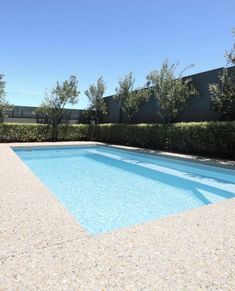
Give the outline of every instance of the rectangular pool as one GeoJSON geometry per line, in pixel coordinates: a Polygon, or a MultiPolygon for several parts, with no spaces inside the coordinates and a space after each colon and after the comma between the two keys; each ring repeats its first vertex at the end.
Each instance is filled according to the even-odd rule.
{"type": "Polygon", "coordinates": [[[72,214],[87,231],[92,234],[102,233],[157,219],[222,200],[235,197],[235,171],[167,158],[108,147],[102,146],[78,146],[76,147],[20,148],[13,148],[17,154],[72,214]]]}

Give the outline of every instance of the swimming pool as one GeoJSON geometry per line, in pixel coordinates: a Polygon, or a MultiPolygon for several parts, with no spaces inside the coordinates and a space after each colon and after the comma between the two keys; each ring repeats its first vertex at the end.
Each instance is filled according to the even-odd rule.
{"type": "Polygon", "coordinates": [[[87,231],[92,234],[98,234],[157,219],[222,200],[235,197],[235,171],[172,159],[103,146],[79,146],[75,147],[21,148],[13,148],[17,154],[72,214],[87,231]]]}

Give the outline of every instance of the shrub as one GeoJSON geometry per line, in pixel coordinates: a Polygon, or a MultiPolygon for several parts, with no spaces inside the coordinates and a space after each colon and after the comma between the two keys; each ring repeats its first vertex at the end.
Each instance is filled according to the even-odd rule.
{"type": "MultiPolygon", "coordinates": [[[[40,124],[8,123],[2,123],[0,126],[0,142],[36,142],[49,141],[53,139],[53,135],[52,126],[44,124],[40,124]]],[[[80,125],[60,125],[58,128],[58,140],[72,141],[81,140],[90,140],[90,126],[82,124],[80,125]]]]}
{"type": "Polygon", "coordinates": [[[160,149],[164,148],[166,140],[167,134],[167,126],[162,124],[139,124],[135,125],[119,124],[103,124],[96,127],[96,140],[109,143],[119,144],[132,146],[143,147],[147,147],[160,149]]]}
{"type": "Polygon", "coordinates": [[[200,122],[178,123],[166,125],[164,124],[140,124],[136,125],[118,124],[103,124],[98,126],[94,129],[95,133],[95,140],[104,142],[131,146],[142,147],[186,153],[198,155],[205,155],[222,157],[235,158],[235,121],[231,122],[200,122]]]}
{"type": "Polygon", "coordinates": [[[126,145],[128,140],[127,135],[127,125],[125,124],[103,124],[99,125],[93,126],[93,139],[103,142],[126,145]]]}
{"type": "Polygon", "coordinates": [[[14,123],[4,123],[0,124],[0,142],[32,142],[39,141],[37,142],[47,141],[51,139],[52,133],[51,127],[47,125],[43,124],[34,124],[14,123]]]}
{"type": "Polygon", "coordinates": [[[187,153],[213,156],[217,156],[235,158],[235,121],[231,122],[200,122],[182,123],[178,123],[170,125],[168,130],[169,148],[170,151],[183,152],[187,153]]]}
{"type": "MultiPolygon", "coordinates": [[[[171,124],[167,125],[163,124],[140,124],[136,125],[118,124],[84,125],[85,124],[73,125],[60,125],[58,129],[58,140],[74,141],[87,140],[94,140],[114,144],[142,147],[162,150],[167,149],[171,151],[194,154],[232,158],[235,158],[235,121],[228,122],[202,122],[180,123],[171,124]]],[[[47,141],[52,140],[52,127],[44,124],[24,124],[4,123],[0,125],[0,142],[20,142],[47,141]]]]}
{"type": "Polygon", "coordinates": [[[58,128],[58,135],[57,139],[61,141],[74,141],[79,140],[77,141],[84,140],[89,140],[90,138],[90,125],[80,124],[78,125],[60,125],[58,128]]]}

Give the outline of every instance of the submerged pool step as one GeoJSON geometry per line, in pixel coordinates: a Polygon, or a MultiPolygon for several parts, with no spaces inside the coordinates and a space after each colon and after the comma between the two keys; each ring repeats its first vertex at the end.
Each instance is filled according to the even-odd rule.
{"type": "Polygon", "coordinates": [[[210,177],[206,177],[198,176],[195,174],[188,173],[181,170],[177,170],[163,166],[158,165],[153,163],[149,163],[142,161],[137,161],[139,160],[125,158],[121,156],[114,154],[106,152],[102,152],[95,149],[91,149],[87,152],[94,154],[101,156],[102,156],[123,162],[135,165],[139,167],[140,167],[152,170],[165,174],[172,175],[172,176],[182,178],[186,180],[202,184],[203,185],[210,186],[225,191],[230,192],[234,194],[235,192],[235,185],[231,183],[227,182],[219,182],[214,179],[210,177]]]}

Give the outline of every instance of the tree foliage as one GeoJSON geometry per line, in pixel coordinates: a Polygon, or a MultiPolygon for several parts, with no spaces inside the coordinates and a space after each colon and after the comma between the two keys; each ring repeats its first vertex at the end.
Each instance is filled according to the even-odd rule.
{"type": "Polygon", "coordinates": [[[230,118],[232,114],[232,107],[233,103],[235,100],[235,77],[233,73],[229,72],[227,68],[225,68],[222,73],[218,75],[220,81],[219,85],[218,83],[209,84],[209,90],[211,94],[211,97],[212,109],[220,114],[222,120],[229,119],[231,119],[230,118]]]}
{"type": "MultiPolygon", "coordinates": [[[[233,65],[235,64],[235,40],[232,48],[230,51],[231,52],[227,52],[226,51],[225,56],[227,60],[228,64],[233,65]]],[[[235,39],[235,30],[234,28],[232,32],[234,37],[235,39]]]]}
{"type": "MultiPolygon", "coordinates": [[[[226,52],[225,55],[227,62],[227,67],[218,76],[220,83],[215,83],[209,84],[209,91],[211,95],[211,102],[212,108],[215,112],[219,113],[222,120],[231,119],[233,112],[232,108],[235,103],[235,69],[233,68],[228,68],[229,65],[231,65],[235,64],[235,42],[230,52],[226,52]]],[[[233,33],[235,38],[235,30],[233,33]]]]}
{"type": "Polygon", "coordinates": [[[0,74],[0,122],[1,124],[4,120],[5,115],[6,117],[6,112],[11,109],[12,105],[11,105],[6,101],[5,96],[6,96],[5,87],[4,75],[2,74],[0,74]]]}
{"type": "Polygon", "coordinates": [[[80,92],[78,90],[78,82],[75,76],[70,76],[69,80],[67,80],[61,83],[61,85],[58,81],[56,87],[52,89],[50,93],[46,92],[45,94],[45,98],[40,107],[36,109],[36,114],[45,120],[45,123],[51,124],[53,128],[53,140],[57,140],[57,131],[58,125],[63,122],[63,117],[64,109],[67,104],[75,105],[78,101],[78,96],[80,92]]]}
{"type": "Polygon", "coordinates": [[[106,90],[106,86],[104,82],[102,77],[100,77],[97,81],[96,85],[94,84],[90,85],[88,90],[85,91],[85,95],[88,97],[89,101],[89,106],[88,110],[92,112],[93,111],[95,111],[96,124],[97,123],[101,122],[100,121],[101,114],[106,114],[107,112],[107,107],[105,102],[104,101],[103,97],[106,90]]]}
{"type": "Polygon", "coordinates": [[[162,65],[161,70],[155,70],[149,73],[146,78],[147,80],[147,85],[151,94],[154,94],[159,106],[159,113],[164,123],[168,123],[174,121],[179,112],[185,107],[190,96],[197,96],[198,92],[191,83],[191,78],[183,79],[182,75],[185,69],[180,73],[178,77],[175,76],[175,71],[179,64],[174,64],[170,65],[167,59],[162,65]]]}
{"type": "Polygon", "coordinates": [[[135,80],[133,76],[132,72],[131,72],[118,82],[118,86],[116,89],[116,94],[114,97],[119,103],[121,109],[120,112],[120,121],[122,124],[122,110],[126,113],[130,121],[132,121],[134,114],[138,112],[140,105],[148,100],[148,95],[144,89],[140,88],[134,88],[135,80]]]}

